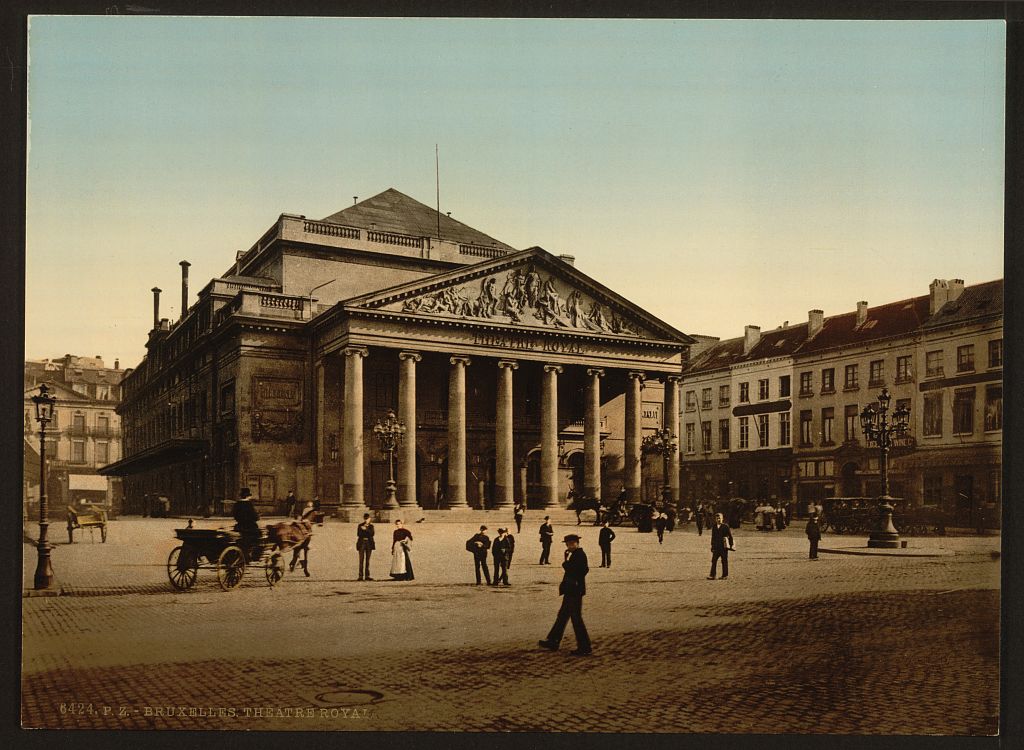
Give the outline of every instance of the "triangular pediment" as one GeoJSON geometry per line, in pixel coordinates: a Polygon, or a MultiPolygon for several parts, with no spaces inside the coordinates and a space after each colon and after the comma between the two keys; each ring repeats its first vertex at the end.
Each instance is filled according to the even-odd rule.
{"type": "MultiPolygon", "coordinates": [[[[57,399],[58,403],[63,402],[87,402],[91,401],[90,397],[86,394],[80,393],[60,383],[49,381],[44,381],[48,389],[49,395],[57,399]]],[[[39,385],[24,388],[24,394],[26,398],[39,394],[39,385]]]]}
{"type": "Polygon", "coordinates": [[[541,248],[531,248],[517,253],[376,292],[344,303],[347,309],[377,310],[437,320],[457,320],[562,332],[693,343],[690,338],[541,248]]]}

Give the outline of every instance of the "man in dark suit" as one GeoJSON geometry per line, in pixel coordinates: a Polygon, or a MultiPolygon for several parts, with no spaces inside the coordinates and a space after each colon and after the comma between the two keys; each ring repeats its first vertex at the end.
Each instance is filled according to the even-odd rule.
{"type": "Polygon", "coordinates": [[[805,528],[805,531],[810,544],[809,559],[818,559],[818,547],[821,536],[821,531],[816,514],[811,514],[805,528]]]}
{"type": "Polygon", "coordinates": [[[508,577],[508,568],[510,564],[514,548],[514,539],[505,528],[499,528],[497,537],[494,541],[492,547],[492,553],[494,565],[494,576],[492,585],[496,586],[500,583],[506,586],[510,585],[508,577]]]}
{"type": "Polygon", "coordinates": [[[554,651],[559,648],[567,622],[571,620],[578,649],[570,653],[577,656],[591,655],[592,645],[582,615],[582,600],[586,593],[585,579],[589,569],[586,554],[579,546],[580,536],[570,533],[563,538],[566,545],[565,560],[562,565],[564,572],[559,588],[559,593],[562,597],[562,603],[553,626],[546,639],[538,642],[541,648],[554,651]]]}
{"type": "Polygon", "coordinates": [[[713,581],[716,577],[717,565],[719,558],[722,563],[722,581],[728,577],[728,552],[734,549],[733,539],[730,527],[723,522],[723,516],[720,512],[714,515],[714,522],[711,528],[711,543],[712,557],[711,570],[708,579],[713,581]]]}
{"type": "Polygon", "coordinates": [[[232,515],[236,523],[234,529],[240,533],[241,537],[240,543],[248,560],[258,559],[261,539],[261,532],[259,526],[260,517],[252,502],[251,492],[248,487],[242,487],[232,509],[232,515]]]}
{"type": "Polygon", "coordinates": [[[553,540],[553,527],[549,520],[549,516],[545,516],[539,531],[542,548],[539,564],[544,565],[550,565],[549,557],[553,540]]]}
{"type": "Polygon", "coordinates": [[[608,521],[605,521],[599,534],[599,546],[601,550],[602,557],[600,567],[611,567],[611,545],[616,536],[614,532],[610,527],[608,521]]]}
{"type": "Polygon", "coordinates": [[[356,547],[359,557],[359,581],[365,580],[369,581],[374,579],[370,575],[369,565],[372,552],[375,548],[374,533],[374,528],[369,513],[364,513],[363,522],[357,528],[357,540],[356,547]]]}
{"type": "Polygon", "coordinates": [[[483,576],[489,586],[491,583],[490,573],[487,562],[487,552],[491,546],[491,541],[488,536],[484,533],[487,529],[486,525],[482,525],[479,532],[470,539],[467,548],[471,548],[474,556],[476,582],[477,586],[481,584],[481,569],[483,572],[483,576]]]}

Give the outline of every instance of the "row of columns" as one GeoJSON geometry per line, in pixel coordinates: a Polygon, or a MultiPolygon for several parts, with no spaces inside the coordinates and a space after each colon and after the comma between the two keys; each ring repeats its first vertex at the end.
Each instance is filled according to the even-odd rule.
{"type": "MultiPolygon", "coordinates": [[[[343,472],[342,507],[365,507],[363,423],[363,360],[368,354],[366,347],[352,346],[344,348],[343,472]]],[[[466,369],[472,362],[468,356],[450,356],[448,415],[448,503],[451,508],[468,508],[467,491],[466,369]]],[[[416,365],[423,357],[417,352],[399,351],[398,417],[407,427],[398,455],[398,501],[401,507],[416,506],[416,365]]],[[[495,507],[510,507],[514,501],[515,464],[513,458],[513,373],[519,366],[516,361],[502,359],[497,362],[496,447],[495,507]]],[[[541,491],[544,508],[557,505],[559,492],[558,471],[558,375],[564,371],[561,365],[544,364],[541,394],[541,491]]],[[[625,448],[624,486],[629,501],[639,501],[641,490],[642,386],[645,373],[633,371],[627,373],[625,448]]],[[[600,443],[600,380],[605,374],[602,368],[588,368],[584,420],[584,495],[601,498],[600,443]]],[[[680,377],[668,376],[665,389],[665,426],[679,439],[678,393],[680,377]]],[[[679,459],[677,450],[670,461],[669,483],[674,501],[679,498],[679,459]]]]}

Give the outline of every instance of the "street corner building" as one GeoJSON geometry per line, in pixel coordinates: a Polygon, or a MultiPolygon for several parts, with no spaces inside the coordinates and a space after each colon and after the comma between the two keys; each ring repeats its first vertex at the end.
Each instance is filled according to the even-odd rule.
{"type": "Polygon", "coordinates": [[[146,496],[168,496],[174,513],[224,512],[243,485],[250,488],[261,512],[279,512],[290,488],[304,501],[318,496],[324,510],[350,521],[369,509],[386,510],[386,484],[392,469],[372,430],[392,409],[407,429],[395,460],[398,513],[436,514],[509,507],[522,500],[532,509],[565,507],[570,495],[605,498],[625,490],[629,500],[655,499],[666,484],[679,497],[678,453],[669,463],[641,460],[644,433],[666,428],[678,435],[680,374],[694,340],[576,269],[573,256],[556,256],[536,246],[520,251],[391,189],[320,220],[285,214],[221,276],[203,287],[195,304],[188,304],[188,262],[182,261],[182,316],[173,323],[159,316],[159,289],[153,289],[154,314],[144,360],[124,375],[121,405],[125,456],[102,471],[123,478],[126,513],[143,511],[146,496]]]}

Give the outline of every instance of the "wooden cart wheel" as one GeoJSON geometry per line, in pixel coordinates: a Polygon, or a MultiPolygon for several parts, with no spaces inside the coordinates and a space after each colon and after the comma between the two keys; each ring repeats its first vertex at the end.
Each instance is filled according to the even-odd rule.
{"type": "Polygon", "coordinates": [[[198,562],[194,554],[185,551],[183,546],[178,546],[171,551],[167,564],[168,577],[173,587],[178,590],[186,590],[194,586],[197,578],[198,562]]]}
{"type": "Polygon", "coordinates": [[[242,549],[235,545],[230,545],[223,550],[218,557],[216,565],[219,584],[223,590],[230,590],[240,585],[245,569],[245,558],[242,549]]]}
{"type": "Polygon", "coordinates": [[[285,564],[281,553],[275,551],[268,556],[265,562],[264,572],[269,585],[272,587],[284,577],[285,569],[285,564]]]}

